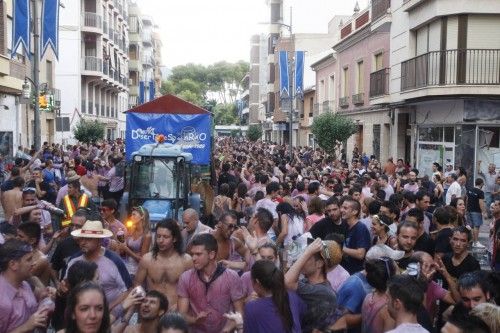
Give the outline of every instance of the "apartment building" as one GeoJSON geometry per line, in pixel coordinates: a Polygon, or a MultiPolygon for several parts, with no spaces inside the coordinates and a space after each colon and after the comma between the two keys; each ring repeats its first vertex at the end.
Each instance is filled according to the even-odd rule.
{"type": "Polygon", "coordinates": [[[129,56],[130,60],[129,67],[129,95],[128,108],[132,108],[136,106],[152,100],[160,96],[161,83],[163,82],[161,67],[162,57],[161,50],[162,44],[161,37],[151,16],[145,15],[141,12],[139,5],[134,1],[129,1],[129,31],[130,41],[129,56]]]}
{"type": "Polygon", "coordinates": [[[318,109],[322,111],[337,108],[338,112],[350,118],[356,122],[358,130],[347,142],[348,157],[355,147],[368,155],[374,155],[381,160],[385,160],[390,156],[389,143],[392,123],[389,102],[388,79],[390,51],[390,31],[391,23],[386,18],[390,4],[390,0],[374,0],[368,8],[360,11],[356,7],[352,17],[340,25],[340,41],[333,46],[334,53],[326,57],[323,61],[316,65],[320,73],[318,77],[318,109]]]}
{"type": "MultiPolygon", "coordinates": [[[[391,18],[390,97],[394,112],[394,128],[391,137],[390,146],[395,158],[404,156],[424,174],[431,174],[430,167],[433,162],[448,163],[464,167],[469,175],[477,175],[479,161],[484,172],[490,162],[500,167],[500,63],[500,11],[500,2],[495,0],[458,1],[454,0],[393,0],[391,6],[391,18]],[[404,141],[411,143],[407,149],[401,145],[404,141]]],[[[475,177],[468,177],[471,183],[475,177]]]]}
{"type": "MultiPolygon", "coordinates": [[[[61,90],[61,117],[68,117],[71,129],[82,118],[100,121],[106,125],[106,139],[123,138],[125,129],[125,117],[123,113],[128,107],[128,5],[126,0],[76,0],[65,2],[65,8],[60,11],[60,51],[59,63],[56,70],[56,78],[61,90]]],[[[60,140],[67,141],[72,141],[71,132],[60,136],[60,140]]]]}
{"type": "MultiPolygon", "coordinates": [[[[34,88],[31,82],[34,76],[33,61],[34,52],[32,43],[29,57],[22,48],[18,48],[17,52],[14,57],[11,57],[13,19],[13,0],[8,0],[0,1],[0,126],[0,154],[4,156],[12,156],[16,153],[19,146],[29,149],[34,143],[34,94],[30,100],[24,100],[21,96],[23,85],[29,85],[33,94],[34,88]]],[[[39,81],[39,90],[43,100],[49,100],[47,107],[41,107],[40,115],[41,142],[47,141],[51,143],[55,141],[56,125],[56,117],[60,99],[60,95],[55,83],[55,70],[57,62],[50,48],[40,62],[39,81]]],[[[41,9],[41,0],[37,0],[37,7],[41,9]]]]}

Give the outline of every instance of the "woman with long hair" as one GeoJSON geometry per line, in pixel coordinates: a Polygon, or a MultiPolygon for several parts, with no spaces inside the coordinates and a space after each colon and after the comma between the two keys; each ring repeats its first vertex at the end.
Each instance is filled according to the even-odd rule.
{"type": "Polygon", "coordinates": [[[108,304],[104,293],[101,287],[94,282],[85,282],[72,289],[68,297],[65,318],[65,329],[58,333],[110,333],[110,320],[108,304]]]}
{"type": "Polygon", "coordinates": [[[318,197],[314,197],[309,201],[308,208],[308,215],[305,220],[305,225],[304,230],[305,232],[309,231],[312,226],[317,222],[325,217],[324,214],[324,202],[318,197]]]}
{"type": "Polygon", "coordinates": [[[252,285],[259,298],[247,303],[244,310],[244,320],[243,327],[245,332],[259,333],[270,332],[277,332],[297,333],[301,332],[301,326],[300,321],[301,313],[305,310],[305,306],[302,302],[298,295],[293,292],[288,292],[285,287],[284,276],[280,269],[278,269],[274,263],[266,260],[259,260],[252,266],[251,273],[252,285]]]}
{"type": "Polygon", "coordinates": [[[387,283],[396,273],[396,269],[394,261],[387,257],[383,257],[373,260],[367,260],[365,263],[366,278],[368,283],[375,289],[366,296],[362,305],[361,315],[363,319],[362,324],[362,333],[381,333],[392,329],[395,327],[395,323],[389,314],[387,306],[388,298],[386,293],[387,287],[387,283]]]}
{"type": "Polygon", "coordinates": [[[280,232],[277,237],[276,244],[283,249],[286,254],[282,259],[284,268],[286,263],[289,267],[296,260],[298,255],[297,249],[291,246],[293,241],[304,233],[304,220],[289,203],[284,202],[277,205],[276,212],[278,213],[280,232]]]}
{"type": "Polygon", "coordinates": [[[128,230],[126,238],[124,242],[118,242],[119,253],[124,253],[126,257],[125,262],[127,268],[132,277],[136,274],[139,261],[150,249],[152,238],[150,228],[149,211],[142,206],[133,207],[131,213],[130,220],[126,221],[125,224],[128,230]]]}
{"type": "MultiPolygon", "coordinates": [[[[452,220],[455,222],[453,224],[456,226],[464,225],[466,221],[466,205],[464,199],[460,198],[453,198],[450,203],[450,207],[456,208],[455,209],[452,215],[454,215],[458,214],[458,216],[452,220]]],[[[453,211],[450,208],[450,212],[453,211]]]]}

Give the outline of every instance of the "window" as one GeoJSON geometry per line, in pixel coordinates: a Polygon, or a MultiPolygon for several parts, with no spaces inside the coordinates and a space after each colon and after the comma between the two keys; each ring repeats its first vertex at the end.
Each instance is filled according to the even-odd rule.
{"type": "Polygon", "coordinates": [[[310,97],[309,100],[309,117],[312,117],[313,116],[314,106],[314,101],[313,97],[310,97]]]}
{"type": "Polygon", "coordinates": [[[335,98],[335,84],[334,75],[331,75],[329,79],[329,100],[334,100],[335,98]]]}
{"type": "Polygon", "coordinates": [[[326,97],[325,96],[325,81],[323,80],[320,81],[319,94],[319,100],[320,102],[324,101],[326,97]]]}
{"type": "Polygon", "coordinates": [[[52,88],[53,86],[53,68],[52,61],[47,60],[46,63],[46,81],[49,88],[52,88]]]}
{"type": "Polygon", "coordinates": [[[361,93],[364,92],[364,65],[363,61],[359,61],[358,63],[357,61],[357,66],[356,85],[356,91],[357,93],[361,93]]]}
{"type": "Polygon", "coordinates": [[[377,71],[383,69],[383,53],[381,52],[374,56],[374,71],[377,71]]]}
{"type": "Polygon", "coordinates": [[[342,82],[342,97],[346,97],[349,96],[349,74],[348,67],[344,67],[346,68],[343,68],[342,82]]]}

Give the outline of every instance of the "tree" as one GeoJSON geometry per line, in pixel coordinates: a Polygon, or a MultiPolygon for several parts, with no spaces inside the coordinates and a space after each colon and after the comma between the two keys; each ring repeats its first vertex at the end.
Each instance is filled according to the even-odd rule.
{"type": "Polygon", "coordinates": [[[235,124],[237,119],[236,108],[237,107],[233,104],[217,104],[213,110],[214,114],[214,121],[215,125],[228,125],[235,124]]]}
{"type": "Polygon", "coordinates": [[[99,140],[104,139],[105,133],[105,125],[97,120],[86,120],[82,118],[76,126],[74,130],[74,137],[79,141],[85,143],[93,143],[99,140]]]}
{"type": "Polygon", "coordinates": [[[352,135],[357,132],[357,125],[348,117],[335,113],[324,113],[314,118],[311,130],[314,135],[319,146],[332,156],[336,158],[336,150],[352,135]]]}
{"type": "Polygon", "coordinates": [[[257,124],[253,124],[248,126],[247,137],[250,141],[256,141],[260,139],[261,139],[263,132],[262,134],[262,129],[261,125],[257,124]]]}

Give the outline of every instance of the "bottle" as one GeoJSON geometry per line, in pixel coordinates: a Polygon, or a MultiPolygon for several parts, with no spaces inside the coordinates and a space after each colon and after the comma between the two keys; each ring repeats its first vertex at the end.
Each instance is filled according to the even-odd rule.
{"type": "Polygon", "coordinates": [[[124,229],[119,229],[116,235],[117,235],[117,240],[122,243],[126,242],[125,241],[125,234],[123,230],[124,229]]]}

